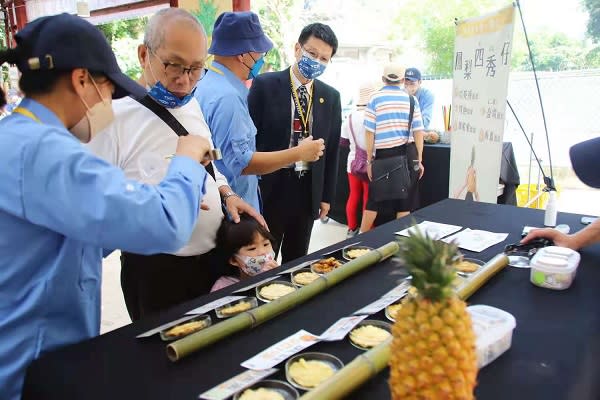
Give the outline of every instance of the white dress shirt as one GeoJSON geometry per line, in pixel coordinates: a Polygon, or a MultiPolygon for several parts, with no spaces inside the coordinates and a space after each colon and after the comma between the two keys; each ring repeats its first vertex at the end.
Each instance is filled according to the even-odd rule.
{"type": "MultiPolygon", "coordinates": [[[[175,153],[178,140],[176,133],[151,111],[141,104],[129,97],[112,101],[116,119],[108,128],[98,134],[87,146],[95,154],[122,169],[127,178],[150,184],[157,184],[165,177],[170,160],[169,156],[175,153]]],[[[181,256],[203,255],[215,247],[216,233],[223,217],[219,187],[227,184],[226,178],[215,169],[216,181],[208,174],[205,187],[206,193],[202,199],[202,203],[208,206],[209,210],[201,210],[189,243],[173,254],[181,256]]],[[[196,99],[192,99],[184,107],[168,109],[191,134],[203,136],[211,142],[211,134],[198,103],[196,99]]]]}

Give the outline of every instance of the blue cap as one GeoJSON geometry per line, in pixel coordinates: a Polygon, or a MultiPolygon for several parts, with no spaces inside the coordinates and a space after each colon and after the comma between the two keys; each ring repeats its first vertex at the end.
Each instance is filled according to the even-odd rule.
{"type": "Polygon", "coordinates": [[[15,35],[17,47],[22,53],[21,58],[17,65],[21,72],[29,71],[44,70],[70,71],[76,68],[84,68],[92,72],[99,73],[107,77],[115,86],[114,98],[120,98],[128,95],[141,96],[145,94],[144,88],[128,77],[120,70],[113,52],[102,32],[92,24],[81,18],[67,13],[57,15],[41,17],[29,23],[15,35]]]}
{"type": "Polygon", "coordinates": [[[417,81],[421,80],[421,75],[420,71],[416,68],[413,67],[411,68],[406,69],[404,78],[407,80],[413,81],[417,81]]]}
{"type": "Polygon", "coordinates": [[[225,12],[220,15],[215,22],[212,37],[212,42],[210,47],[208,53],[219,56],[234,56],[250,52],[265,53],[273,47],[273,43],[263,32],[258,16],[254,12],[247,11],[245,12],[225,12]]]}
{"type": "Polygon", "coordinates": [[[598,156],[600,153],[600,138],[595,138],[576,144],[570,148],[570,156],[573,168],[576,174],[581,181],[587,185],[597,188],[600,188],[600,163],[598,160],[598,156]]]}

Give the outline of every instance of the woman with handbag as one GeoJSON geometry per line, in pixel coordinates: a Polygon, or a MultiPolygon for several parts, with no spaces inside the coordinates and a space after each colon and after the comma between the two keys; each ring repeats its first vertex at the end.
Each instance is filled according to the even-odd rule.
{"type": "Polygon", "coordinates": [[[422,160],[424,131],[420,109],[417,101],[403,90],[404,68],[394,64],[385,66],[382,79],[385,86],[372,96],[365,110],[364,124],[366,135],[366,147],[368,160],[369,194],[361,225],[361,232],[370,231],[379,211],[390,210],[399,218],[407,215],[417,207],[418,181],[423,175],[424,171],[422,160]]]}
{"type": "Polygon", "coordinates": [[[349,196],[346,205],[346,215],[348,223],[347,238],[355,236],[359,230],[359,221],[358,217],[359,205],[362,200],[362,206],[361,211],[364,211],[367,203],[369,180],[367,174],[367,159],[364,124],[364,110],[370,98],[377,90],[375,84],[362,84],[359,90],[359,95],[355,110],[352,112],[344,122],[342,126],[341,140],[340,145],[349,145],[349,150],[347,166],[349,189],[349,196]]]}

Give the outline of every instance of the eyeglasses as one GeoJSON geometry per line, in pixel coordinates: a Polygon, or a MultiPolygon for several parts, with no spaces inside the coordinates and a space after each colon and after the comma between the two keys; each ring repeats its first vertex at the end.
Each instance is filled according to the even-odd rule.
{"type": "Polygon", "coordinates": [[[165,69],[165,72],[167,79],[176,79],[180,77],[184,74],[188,74],[189,78],[196,81],[201,80],[205,75],[207,71],[207,68],[201,67],[193,67],[195,66],[187,67],[178,63],[166,62],[161,59],[154,51],[151,51],[154,56],[162,63],[165,69]]]}
{"type": "Polygon", "coordinates": [[[302,47],[303,52],[304,52],[314,60],[316,60],[323,64],[328,64],[331,60],[330,58],[322,57],[319,56],[319,55],[316,51],[307,49],[304,47],[302,47]]]}

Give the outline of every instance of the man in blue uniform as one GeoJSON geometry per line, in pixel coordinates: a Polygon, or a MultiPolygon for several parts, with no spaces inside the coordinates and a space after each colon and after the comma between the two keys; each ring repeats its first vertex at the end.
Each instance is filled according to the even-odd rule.
{"type": "Polygon", "coordinates": [[[16,35],[17,48],[0,51],[0,63],[16,64],[21,72],[20,87],[26,96],[12,114],[0,121],[0,147],[4,150],[0,168],[0,398],[12,400],[19,399],[25,370],[29,363],[46,351],[95,336],[99,333],[100,323],[101,262],[103,251],[117,248],[144,254],[177,250],[188,241],[198,216],[207,171],[198,163],[210,149],[209,141],[199,136],[182,137],[164,180],[155,186],[145,185],[126,179],[122,171],[89,153],[82,145],[110,123],[113,117],[111,99],[145,92],[141,87],[121,73],[111,49],[101,32],[84,19],[67,14],[36,19],[16,35]]]}

